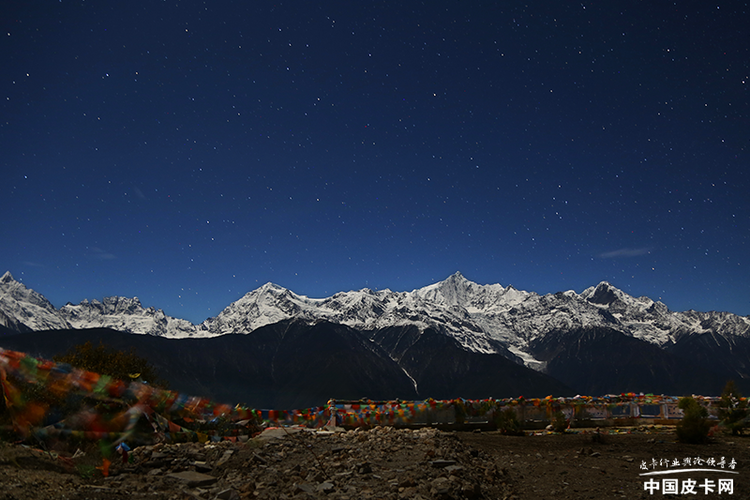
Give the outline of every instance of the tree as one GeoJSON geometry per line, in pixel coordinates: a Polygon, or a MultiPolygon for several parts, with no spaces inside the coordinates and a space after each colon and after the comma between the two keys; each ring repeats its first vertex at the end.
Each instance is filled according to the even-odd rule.
{"type": "Polygon", "coordinates": [[[708,410],[692,397],[684,397],[679,400],[678,407],[683,410],[683,419],[677,424],[676,429],[678,440],[683,443],[701,444],[708,442],[708,434],[711,426],[708,420],[708,410]]]}
{"type": "Polygon", "coordinates": [[[147,360],[135,354],[132,349],[128,352],[115,349],[105,346],[102,342],[95,348],[90,340],[85,343],[73,346],[66,354],[53,356],[54,362],[67,363],[77,368],[111,376],[116,379],[127,381],[139,379],[158,387],[166,387],[166,383],[157,377],[155,370],[147,360]]]}
{"type": "Polygon", "coordinates": [[[740,392],[736,388],[734,381],[730,379],[723,390],[720,401],[718,403],[718,410],[717,415],[726,429],[735,435],[740,435],[747,424],[746,420],[748,416],[747,400],[741,396],[740,392]]]}

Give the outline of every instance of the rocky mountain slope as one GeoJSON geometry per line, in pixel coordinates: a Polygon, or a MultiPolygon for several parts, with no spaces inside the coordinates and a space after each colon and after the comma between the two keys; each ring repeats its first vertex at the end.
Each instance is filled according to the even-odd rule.
{"type": "Polygon", "coordinates": [[[574,390],[551,377],[528,368],[500,354],[485,354],[465,350],[453,339],[429,329],[422,333],[414,325],[364,332],[343,325],[322,321],[312,324],[299,320],[286,320],[258,328],[250,335],[226,335],[218,337],[174,340],[148,335],[133,335],[109,329],[51,330],[0,337],[0,346],[46,359],[86,342],[96,345],[103,343],[114,350],[133,351],[152,365],[159,376],[175,391],[223,402],[242,403],[258,408],[294,409],[318,406],[333,398],[341,400],[367,398],[375,400],[433,398],[437,399],[502,397],[543,397],[549,394],[573,394],[574,390]]]}

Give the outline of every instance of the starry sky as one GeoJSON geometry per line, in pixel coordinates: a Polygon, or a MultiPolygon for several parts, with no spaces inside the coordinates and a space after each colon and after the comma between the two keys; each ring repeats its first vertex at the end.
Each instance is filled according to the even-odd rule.
{"type": "Polygon", "coordinates": [[[750,49],[748,3],[739,1],[502,1],[369,2],[134,0],[127,2],[8,0],[0,8],[0,218],[0,269],[47,297],[56,306],[112,295],[138,296],[143,304],[198,323],[269,280],[311,298],[364,287],[406,291],[434,283],[459,270],[470,280],[543,293],[584,289],[605,280],[635,296],[646,295],[676,310],[721,310],[750,315],[750,49]]]}

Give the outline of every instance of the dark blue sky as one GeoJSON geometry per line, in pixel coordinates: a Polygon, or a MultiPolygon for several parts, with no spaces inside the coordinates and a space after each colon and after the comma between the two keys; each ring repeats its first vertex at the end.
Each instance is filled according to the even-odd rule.
{"type": "Polygon", "coordinates": [[[661,300],[672,309],[724,310],[750,315],[750,148],[748,3],[742,2],[443,2],[158,2],[26,1],[5,2],[0,10],[0,140],[2,240],[0,266],[58,305],[111,295],[138,296],[143,303],[198,323],[269,280],[313,298],[362,287],[412,290],[459,272],[479,283],[498,283],[541,293],[583,289],[605,279],[629,293],[661,300]]]}

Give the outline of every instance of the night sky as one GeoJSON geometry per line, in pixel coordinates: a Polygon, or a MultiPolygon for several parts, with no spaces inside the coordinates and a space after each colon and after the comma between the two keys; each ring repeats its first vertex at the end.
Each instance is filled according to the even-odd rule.
{"type": "Polygon", "coordinates": [[[633,295],[647,295],[674,310],[721,310],[750,315],[750,6],[738,1],[467,2],[449,1],[360,2],[132,1],[127,2],[10,0],[0,6],[0,218],[0,268],[47,297],[55,306],[113,295],[132,296],[173,316],[200,322],[269,280],[311,298],[364,287],[405,291],[431,284],[459,270],[470,280],[543,293],[584,289],[605,280],[633,295]]]}

